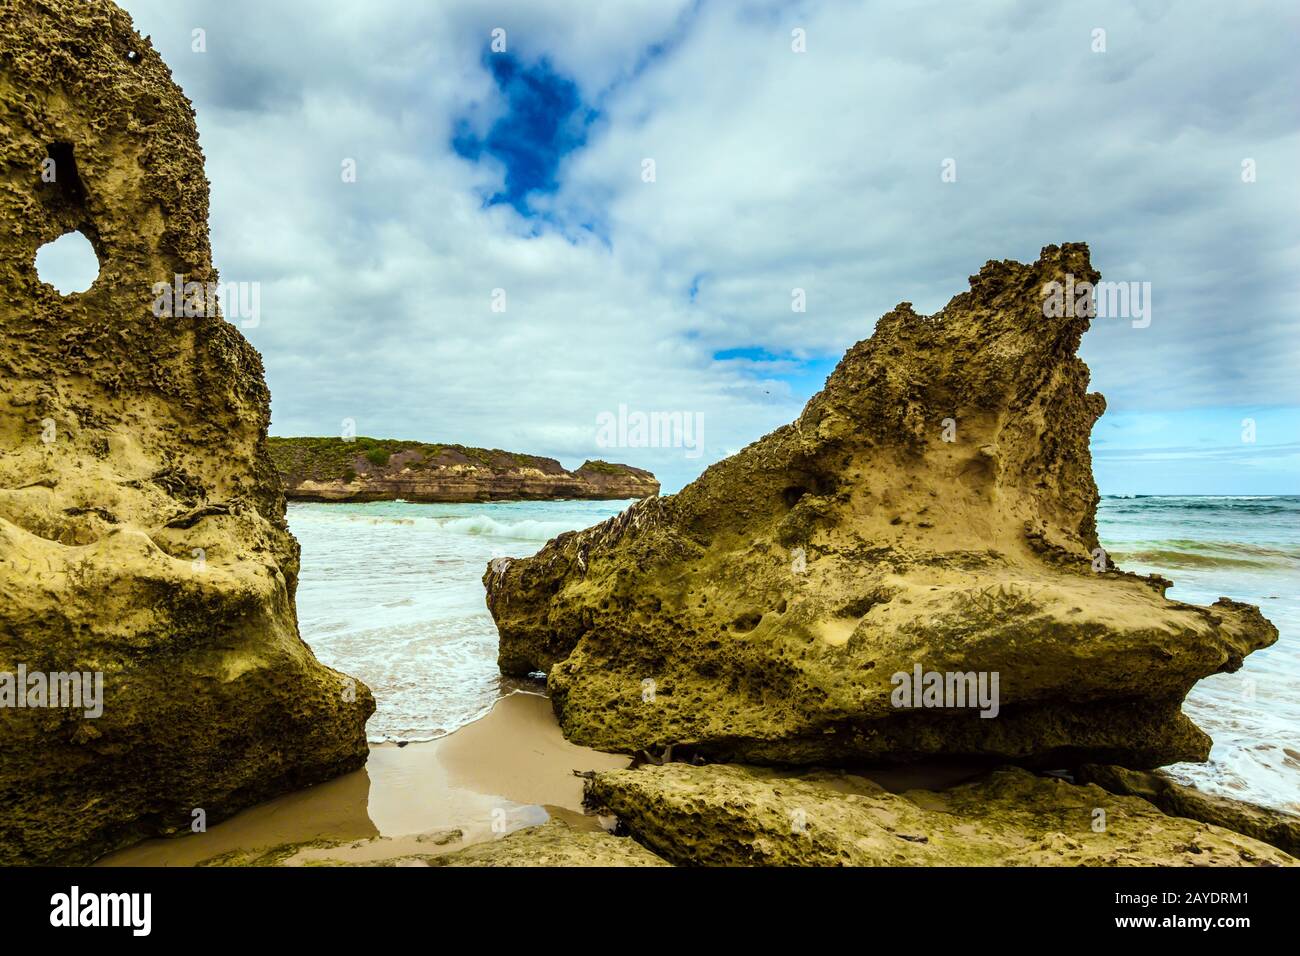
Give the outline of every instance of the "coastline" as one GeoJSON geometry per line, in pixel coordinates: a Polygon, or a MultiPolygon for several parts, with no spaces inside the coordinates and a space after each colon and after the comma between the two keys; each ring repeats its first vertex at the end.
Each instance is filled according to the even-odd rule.
{"type": "Polygon", "coordinates": [[[587,502],[624,501],[630,502],[640,500],[638,495],[619,493],[582,495],[568,491],[530,495],[510,491],[499,495],[486,494],[475,496],[454,491],[445,495],[407,489],[376,492],[365,491],[351,492],[350,487],[336,484],[309,487],[310,483],[290,488],[286,486],[283,491],[286,502],[321,504],[365,504],[389,502],[416,504],[496,504],[579,501],[587,502]]]}
{"type": "Polygon", "coordinates": [[[267,438],[267,449],[275,465],[287,501],[357,503],[400,500],[416,503],[466,504],[509,501],[590,500],[636,499],[659,494],[660,484],[651,472],[628,465],[590,458],[571,472],[555,459],[500,450],[402,440],[364,438],[276,437],[267,438]]]}

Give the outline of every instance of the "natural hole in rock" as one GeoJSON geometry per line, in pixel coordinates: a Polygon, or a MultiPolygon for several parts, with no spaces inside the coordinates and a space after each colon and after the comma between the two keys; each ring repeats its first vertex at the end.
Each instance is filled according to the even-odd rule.
{"type": "Polygon", "coordinates": [[[39,278],[53,287],[62,295],[84,292],[91,286],[99,274],[100,262],[89,239],[79,231],[72,231],[40,247],[36,254],[35,267],[39,278]]]}

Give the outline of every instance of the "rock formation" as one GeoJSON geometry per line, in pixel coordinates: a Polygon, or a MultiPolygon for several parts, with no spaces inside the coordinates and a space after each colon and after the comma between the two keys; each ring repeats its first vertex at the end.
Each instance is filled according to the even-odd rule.
{"type": "Polygon", "coordinates": [[[794,777],[730,764],[701,767],[674,763],[596,774],[588,784],[588,799],[593,808],[617,815],[621,825],[654,853],[677,865],[1038,866],[1297,866],[1300,861],[1269,845],[1216,826],[1165,815],[1148,801],[1010,768],[944,791],[914,790],[893,794],[866,778],[824,770],[794,777]]]}
{"type": "Polygon", "coordinates": [[[228,852],[199,863],[203,866],[364,866],[531,867],[574,866],[661,867],[670,865],[630,838],[614,836],[600,829],[578,829],[556,817],[543,824],[522,828],[502,836],[459,846],[463,834],[457,829],[418,836],[416,841],[424,850],[412,850],[408,841],[395,841],[387,837],[348,842],[321,840],[276,846],[268,849],[247,849],[228,852]]]}
{"type": "Polygon", "coordinates": [[[298,634],[294,603],[299,551],[285,524],[283,496],[265,444],[269,405],[260,356],[216,310],[205,284],[216,283],[207,233],[208,192],[192,109],[153,47],[133,30],[129,16],[106,0],[0,1],[0,493],[0,678],[0,830],[0,862],[80,863],[144,837],[187,831],[202,818],[208,825],[252,803],[362,766],[367,754],[364,725],[375,704],[367,688],[318,663],[298,634]],[[74,229],[89,237],[101,264],[98,279],[85,293],[61,295],[37,277],[33,259],[40,246],[74,229]],[[47,675],[76,673],[103,684],[99,706],[53,706],[53,694],[34,696],[47,675]],[[160,309],[154,287],[177,277],[200,284],[193,300],[160,309]]]}
{"type": "Polygon", "coordinates": [[[1076,769],[1075,776],[1080,782],[1095,784],[1114,794],[1141,797],[1171,816],[1196,820],[1232,830],[1272,845],[1294,856],[1300,857],[1300,815],[1203,792],[1173,780],[1161,771],[1133,771],[1121,767],[1102,765],[1085,765],[1076,769]]]}
{"type": "Polygon", "coordinates": [[[430,865],[461,867],[575,866],[588,867],[661,867],[669,864],[633,840],[610,835],[602,831],[576,830],[557,818],[545,824],[516,831],[497,840],[475,844],[458,851],[429,859],[430,865]]]}
{"type": "Polygon", "coordinates": [[[1277,632],[1254,607],[1224,599],[1204,608],[1166,599],[1167,580],[1122,573],[1107,560],[1098,543],[1088,435],[1105,402],[1087,391],[1088,369],[1075,353],[1089,320],[1083,308],[1055,318],[1043,302],[1049,282],[1096,282],[1085,244],[1046,247],[1036,263],[989,262],[939,314],[922,317],[904,302],[880,320],[872,337],[852,347],[798,419],[714,466],[675,496],[646,499],[597,527],[558,536],[532,558],[494,561],[484,576],[488,604],[500,631],[499,667],[509,675],[544,670],[563,731],[575,743],[624,752],[668,747],[714,760],[793,764],[910,759],[939,753],[1057,768],[1091,760],[1140,768],[1207,757],[1210,740],[1180,712],[1186,692],[1205,675],[1238,669],[1247,653],[1276,641],[1277,632]],[[974,707],[977,689],[987,690],[995,705],[974,707]]]}
{"type": "Polygon", "coordinates": [[[627,465],[588,460],[577,471],[569,472],[553,459],[502,451],[394,440],[323,438],[270,438],[269,447],[289,499],[316,501],[368,501],[400,499],[413,502],[472,502],[510,500],[594,499],[629,499],[658,495],[659,483],[650,472],[627,465]]]}

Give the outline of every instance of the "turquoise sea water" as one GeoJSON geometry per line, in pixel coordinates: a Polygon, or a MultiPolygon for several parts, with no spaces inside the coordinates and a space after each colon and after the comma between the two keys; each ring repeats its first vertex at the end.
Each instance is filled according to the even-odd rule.
{"type": "Polygon", "coordinates": [[[589,502],[563,501],[474,504],[409,504],[401,501],[354,504],[290,503],[289,524],[303,549],[297,602],[302,635],[322,661],[364,680],[376,694],[378,709],[367,725],[371,740],[422,740],[441,736],[481,716],[514,685],[501,677],[496,667],[497,631],[486,607],[481,579],[489,560],[499,556],[528,556],[560,532],[588,527],[626,508],[631,501],[589,502]]]}
{"type": "MultiPolygon", "coordinates": [[[[368,728],[374,740],[419,740],[443,735],[483,714],[511,686],[496,670],[497,633],[484,604],[481,576],[490,558],[531,554],[556,533],[589,526],[622,510],[629,502],[564,501],[442,505],[390,502],[359,504],[290,504],[289,522],[303,549],[298,607],[303,636],[323,661],[364,679],[376,692],[379,707],[368,728]]],[[[1204,604],[1223,596],[1258,604],[1281,632],[1275,647],[1252,655],[1238,674],[1213,676],[1197,684],[1184,710],[1216,740],[1209,764],[1172,767],[1177,777],[1205,789],[1300,811],[1300,512],[1299,497],[1158,497],[1104,498],[1098,511],[1101,541],[1124,570],[1161,573],[1175,582],[1169,597],[1204,604]]]]}
{"type": "Polygon", "coordinates": [[[1204,678],[1190,693],[1183,710],[1215,740],[1208,764],[1181,764],[1169,769],[1175,776],[1202,789],[1300,812],[1300,496],[1154,496],[1103,498],[1098,513],[1099,536],[1119,567],[1140,573],[1157,572],[1175,582],[1166,595],[1173,599],[1208,605],[1222,596],[1258,605],[1279,630],[1279,641],[1271,647],[1251,654],[1239,672],[1204,678]]]}

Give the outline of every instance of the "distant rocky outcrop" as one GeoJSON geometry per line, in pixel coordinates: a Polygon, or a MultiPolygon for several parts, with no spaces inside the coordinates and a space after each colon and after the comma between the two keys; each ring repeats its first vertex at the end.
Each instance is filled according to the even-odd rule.
{"type": "Polygon", "coordinates": [[[591,808],[617,817],[621,827],[659,857],[678,865],[738,866],[1298,866],[1300,861],[1272,846],[1221,827],[1166,815],[1148,801],[1009,767],[942,791],[914,789],[894,794],[867,778],[829,770],[794,776],[734,765],[690,766],[682,762],[595,774],[586,787],[591,808]]]}
{"type": "Polygon", "coordinates": [[[280,473],[286,495],[293,500],[324,501],[369,501],[401,499],[412,502],[475,502],[505,500],[600,499],[630,499],[658,495],[660,485],[651,472],[625,465],[590,459],[574,472],[567,471],[554,459],[494,450],[396,440],[274,437],[269,440],[270,453],[280,473]]]}
{"type": "Polygon", "coordinates": [[[1238,669],[1246,655],[1277,640],[1277,631],[1255,607],[1224,599],[1204,608],[1165,598],[1170,581],[1121,572],[1099,548],[1088,434],[1105,407],[1076,351],[1089,322],[1085,309],[1045,309],[1048,284],[1097,281],[1085,244],[1045,247],[1036,263],[989,262],[940,313],[923,317],[904,302],[880,320],[872,337],[852,347],[798,419],[714,466],[675,496],[646,499],[596,527],[559,536],[530,558],[494,560],[486,573],[487,602],[500,630],[499,666],[509,675],[544,670],[562,729],[577,744],[625,752],[668,747],[712,760],[780,764],[904,761],[929,755],[952,755],[1052,768],[1092,761],[1142,768],[1207,757],[1210,741],[1179,709],[1188,690],[1206,675],[1238,669]]]}
{"type": "Polygon", "coordinates": [[[134,31],[128,15],[106,0],[0,1],[0,480],[0,863],[80,863],[145,837],[187,832],[262,800],[360,767],[368,757],[364,725],[375,706],[368,688],[319,663],[299,636],[295,616],[298,546],[286,527],[284,497],[265,445],[270,406],[259,355],[217,311],[208,283],[216,283],[207,230],[208,192],[192,109],[152,45],[134,31]],[[41,245],[75,229],[89,238],[100,260],[100,277],[85,293],[62,295],[38,279],[33,258],[41,245]],[[196,290],[190,300],[160,307],[154,284],[172,285],[178,275],[196,290]]]}

